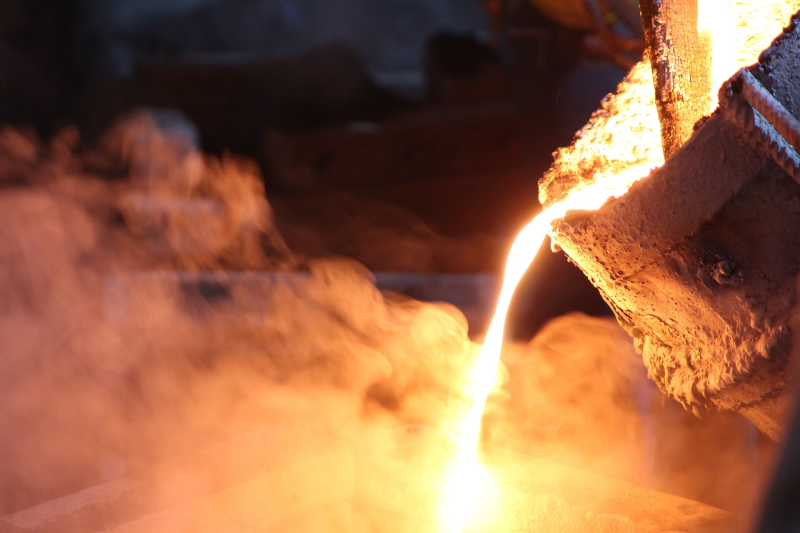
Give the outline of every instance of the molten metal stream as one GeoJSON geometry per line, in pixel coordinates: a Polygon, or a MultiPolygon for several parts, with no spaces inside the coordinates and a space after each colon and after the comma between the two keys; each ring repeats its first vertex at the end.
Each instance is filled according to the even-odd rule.
{"type": "MultiPolygon", "coordinates": [[[[445,501],[446,520],[451,533],[460,533],[470,513],[485,495],[477,493],[481,488],[486,489],[477,455],[481,419],[487,397],[494,385],[500,356],[505,321],[511,298],[518,283],[539,250],[552,223],[571,210],[596,210],[610,198],[622,196],[635,181],[649,174],[652,168],[664,162],[659,158],[646,164],[635,165],[618,174],[599,176],[591,185],[573,192],[565,199],[544,210],[520,232],[510,250],[498,305],[480,353],[474,380],[473,405],[458,434],[458,452],[445,501]]],[[[700,0],[697,30],[708,39],[712,55],[712,78],[711,111],[715,106],[718,86],[739,68],[755,62],[761,50],[767,47],[793,14],[800,8],[800,0],[700,0]]],[[[623,121],[616,120],[611,112],[602,124],[593,126],[599,132],[607,132],[606,138],[617,142],[603,145],[613,160],[639,160],[661,144],[657,126],[643,129],[632,128],[623,121]],[[643,135],[646,129],[651,135],[643,135]]],[[[649,113],[649,120],[657,121],[656,113],[649,113]]],[[[639,105],[654,106],[645,99],[639,105]]],[[[631,74],[643,74],[634,69],[631,74]]],[[[636,115],[629,112],[619,116],[636,115]]]]}
{"type": "Polygon", "coordinates": [[[545,209],[523,228],[513,243],[507,260],[503,283],[496,310],[481,350],[475,372],[472,408],[459,433],[458,449],[454,473],[449,483],[446,505],[446,520],[451,533],[461,533],[469,512],[477,502],[479,486],[478,479],[479,466],[477,453],[482,415],[487,398],[495,383],[502,345],[505,321],[511,299],[518,283],[534,259],[554,221],[563,217],[569,210],[596,210],[609,199],[623,195],[635,181],[649,174],[653,167],[648,165],[635,167],[617,175],[601,177],[585,188],[574,191],[565,199],[545,209]]]}

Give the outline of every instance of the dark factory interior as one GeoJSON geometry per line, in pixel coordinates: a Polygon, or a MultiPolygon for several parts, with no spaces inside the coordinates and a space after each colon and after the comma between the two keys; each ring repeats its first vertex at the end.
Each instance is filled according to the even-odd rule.
{"type": "MultiPolygon", "coordinates": [[[[612,92],[628,68],[581,50],[582,29],[561,26],[524,1],[506,7],[505,30],[492,47],[492,17],[479,2],[353,2],[112,2],[9,2],[4,20],[6,80],[0,105],[0,121],[35,130],[38,139],[51,138],[68,127],[77,127],[82,142],[93,144],[118,120],[136,110],[148,108],[188,126],[193,140],[205,153],[242,155],[257,162],[279,227],[290,248],[307,256],[347,255],[375,271],[476,273],[500,271],[509,238],[538,208],[536,181],[552,162],[552,152],[568,143],[607,94],[612,92]],[[358,239],[360,224],[382,233],[378,242],[358,239]],[[460,251],[436,253],[437,242],[445,239],[460,251]],[[399,211],[395,220],[374,220],[384,208],[399,211]],[[329,218],[344,219],[355,227],[331,227],[329,218]],[[323,232],[311,241],[304,235],[323,232]],[[418,254],[415,247],[433,248],[418,254]]],[[[514,328],[518,336],[530,338],[547,320],[574,309],[597,315],[611,313],[582,274],[560,255],[545,252],[539,262],[546,275],[530,277],[514,328]]]]}
{"type": "Polygon", "coordinates": [[[702,533],[790,532],[800,527],[800,417],[794,416],[800,275],[800,0],[0,0],[0,533],[156,532],[385,533],[419,532],[702,533]]]}

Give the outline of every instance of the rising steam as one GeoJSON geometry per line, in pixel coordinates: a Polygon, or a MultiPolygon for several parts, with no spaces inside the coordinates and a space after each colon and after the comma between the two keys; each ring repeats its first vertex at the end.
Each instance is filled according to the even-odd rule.
{"type": "MultiPolygon", "coordinates": [[[[278,231],[255,164],[232,157],[214,158],[199,153],[191,125],[172,114],[141,112],[114,126],[97,146],[83,146],[76,131],[69,128],[46,144],[24,130],[5,129],[0,132],[0,341],[0,435],[0,514],[10,513],[125,475],[260,428],[306,427],[311,439],[349,441],[371,468],[359,470],[358,483],[381,501],[355,505],[353,521],[369,531],[387,531],[413,507],[432,521],[443,488],[430,480],[454,453],[451,439],[472,399],[469,386],[480,347],[468,338],[465,317],[451,305],[423,303],[378,291],[369,270],[349,259],[307,260],[287,247],[278,231]],[[393,501],[388,494],[401,473],[408,491],[393,501]],[[423,451],[411,456],[402,443],[414,441],[423,451]],[[261,275],[243,289],[234,283],[261,275]]],[[[489,396],[483,434],[490,447],[516,449],[610,476],[660,487],[668,477],[653,466],[654,426],[652,411],[662,398],[644,379],[628,339],[614,323],[576,315],[556,321],[529,345],[509,347],[501,358],[507,366],[507,386],[489,396]],[[602,431],[604,451],[592,446],[602,431]]],[[[506,526],[561,527],[566,531],[629,530],[626,518],[578,514],[555,495],[541,495],[506,526]]],[[[705,497],[696,482],[670,486],[690,497],[705,497]]],[[[503,503],[519,510],[525,500],[517,494],[503,503]]],[[[739,505],[723,493],[716,505],[739,505]]],[[[728,456],[741,459],[742,448],[734,448],[728,456]]],[[[210,477],[220,465],[208,464],[210,477]]]]}

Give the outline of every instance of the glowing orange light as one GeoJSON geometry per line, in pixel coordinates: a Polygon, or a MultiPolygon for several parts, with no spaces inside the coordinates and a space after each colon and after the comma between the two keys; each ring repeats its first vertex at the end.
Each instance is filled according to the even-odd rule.
{"type": "Polygon", "coordinates": [[[755,63],[759,55],[781,31],[792,15],[800,9],[800,0],[699,0],[698,5],[697,30],[701,37],[705,37],[711,48],[711,107],[708,112],[713,111],[718,106],[717,92],[720,86],[741,67],[755,63]]]}
{"type": "Polygon", "coordinates": [[[461,428],[459,439],[459,449],[446,503],[446,518],[451,533],[460,533],[469,512],[476,504],[478,486],[477,479],[480,469],[477,457],[477,447],[479,438],[481,418],[487,398],[494,385],[501,351],[505,321],[511,299],[517,285],[538,252],[553,221],[563,217],[569,210],[596,210],[610,198],[618,197],[625,193],[635,181],[645,176],[652,170],[652,166],[635,166],[625,172],[612,176],[603,176],[587,187],[574,191],[565,199],[548,207],[532,220],[517,236],[509,253],[501,291],[496,311],[481,349],[475,374],[472,407],[461,428]]]}
{"type": "MultiPolygon", "coordinates": [[[[445,519],[451,533],[461,533],[468,517],[480,503],[485,504],[492,496],[491,478],[479,463],[477,452],[482,414],[488,396],[495,384],[507,312],[515,288],[539,250],[552,223],[571,210],[596,210],[608,200],[625,194],[632,184],[663,163],[660,129],[654,99],[649,65],[643,62],[635,66],[620,86],[612,104],[600,110],[577,136],[573,146],[557,155],[561,164],[577,169],[596,164],[605,170],[583,178],[588,185],[574,189],[566,199],[553,204],[538,215],[517,236],[509,254],[497,308],[481,350],[475,373],[472,408],[464,419],[459,433],[458,452],[445,501],[445,519]]],[[[781,30],[793,13],[800,9],[800,0],[699,0],[698,33],[706,36],[712,52],[712,88],[710,113],[717,105],[717,91],[720,85],[741,67],[754,63],[761,52],[781,30]]]]}

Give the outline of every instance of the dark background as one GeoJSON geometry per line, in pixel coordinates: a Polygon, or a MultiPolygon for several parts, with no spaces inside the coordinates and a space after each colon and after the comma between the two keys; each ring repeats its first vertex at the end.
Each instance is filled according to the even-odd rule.
{"type": "MultiPolygon", "coordinates": [[[[33,129],[46,140],[68,125],[77,124],[85,143],[96,142],[108,126],[132,110],[143,107],[178,109],[197,126],[203,150],[214,153],[229,151],[254,158],[261,166],[269,198],[279,217],[318,212],[317,202],[336,202],[337,194],[346,193],[354,210],[376,210],[375,201],[407,209],[438,234],[456,239],[488,234],[502,243],[491,257],[458,265],[426,266],[426,271],[499,271],[508,245],[515,232],[538,211],[536,180],[552,161],[551,152],[566,144],[625,73],[613,64],[583,57],[578,46],[579,34],[551,23],[526,1],[509,1],[497,50],[488,48],[490,20],[480,0],[3,0],[0,4],[0,122],[33,129]],[[320,176],[356,174],[359,166],[398,167],[397,163],[366,162],[344,150],[325,151],[331,139],[354,124],[395,132],[385,138],[387,157],[400,158],[402,170],[385,177],[376,170],[360,183],[331,177],[309,188],[283,180],[265,137],[315,146],[317,131],[330,132],[310,165],[320,176]],[[412,139],[401,152],[396,137],[412,139]]],[[[519,291],[512,327],[513,336],[529,337],[549,318],[575,308],[593,314],[609,313],[606,306],[577,269],[547,247],[519,291]]],[[[333,246],[331,251],[352,254],[372,269],[393,270],[391,264],[370,264],[369,257],[333,246]]]]}

